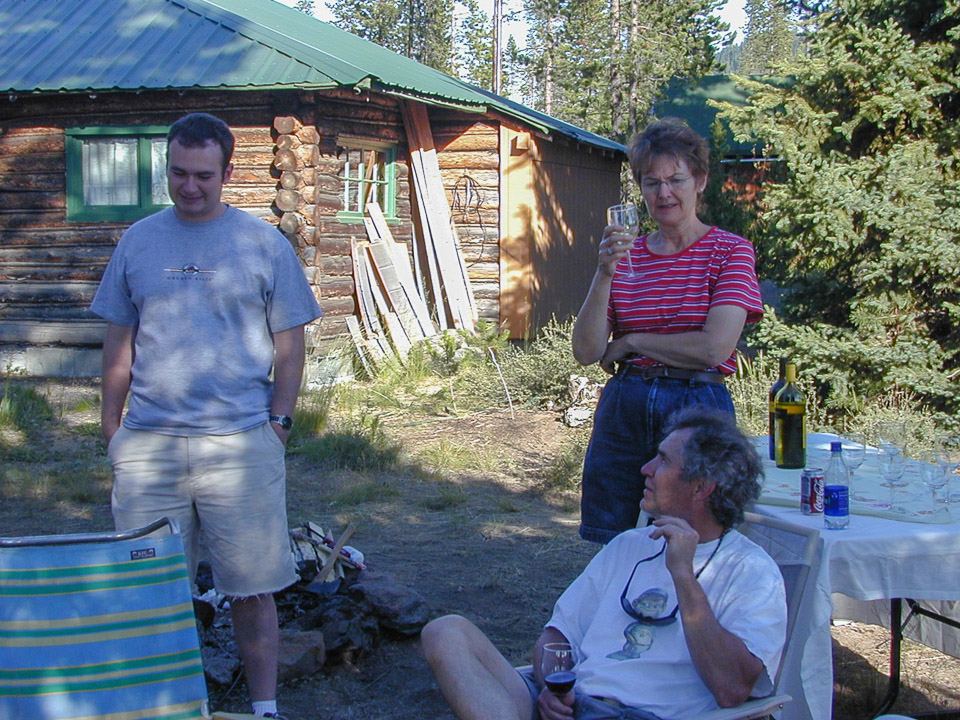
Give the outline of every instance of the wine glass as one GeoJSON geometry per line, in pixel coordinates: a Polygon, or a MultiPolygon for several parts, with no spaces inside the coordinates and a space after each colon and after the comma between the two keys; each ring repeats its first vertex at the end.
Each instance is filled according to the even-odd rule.
{"type": "Polygon", "coordinates": [[[894,449],[899,453],[905,452],[905,423],[902,421],[886,421],[880,423],[878,427],[878,434],[879,446],[881,450],[886,449],[894,449]]]}
{"type": "MultiPolygon", "coordinates": [[[[610,206],[607,210],[607,219],[608,225],[624,227],[624,231],[612,233],[612,237],[616,239],[619,245],[627,245],[631,250],[639,230],[639,213],[636,205],[631,203],[610,206]]],[[[626,255],[628,274],[632,275],[634,272],[630,250],[626,255]]]]}
{"type": "Polygon", "coordinates": [[[541,673],[547,688],[557,696],[562,697],[571,691],[574,685],[576,676],[572,669],[576,665],[573,647],[569,643],[557,642],[543,645],[541,660],[541,673]]]}
{"type": "Polygon", "coordinates": [[[949,504],[953,498],[950,484],[955,474],[958,464],[955,460],[958,446],[960,446],[960,437],[956,436],[943,436],[939,441],[937,453],[937,462],[941,467],[945,481],[946,490],[939,500],[939,504],[949,504]]]}
{"type": "Polygon", "coordinates": [[[898,448],[887,444],[883,444],[878,455],[879,468],[883,479],[881,484],[889,488],[903,487],[906,483],[902,479],[905,469],[905,459],[898,448]]]}
{"type": "Polygon", "coordinates": [[[864,433],[860,432],[848,432],[842,438],[842,446],[844,461],[850,473],[851,497],[856,500],[864,500],[863,496],[856,496],[854,488],[854,478],[855,472],[864,462],[866,450],[866,438],[864,433]]]}
{"type": "Polygon", "coordinates": [[[937,498],[937,491],[947,485],[949,477],[949,471],[945,455],[942,450],[938,449],[925,455],[921,469],[921,476],[924,483],[931,491],[931,499],[932,509],[935,514],[939,502],[937,498]]]}

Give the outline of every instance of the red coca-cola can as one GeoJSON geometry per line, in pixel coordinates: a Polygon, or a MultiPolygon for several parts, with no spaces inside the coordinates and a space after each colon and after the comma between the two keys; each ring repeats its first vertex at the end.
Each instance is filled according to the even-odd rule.
{"type": "Polygon", "coordinates": [[[802,513],[806,515],[823,513],[824,505],[824,472],[822,468],[804,468],[801,473],[801,491],[800,508],[802,513]]]}

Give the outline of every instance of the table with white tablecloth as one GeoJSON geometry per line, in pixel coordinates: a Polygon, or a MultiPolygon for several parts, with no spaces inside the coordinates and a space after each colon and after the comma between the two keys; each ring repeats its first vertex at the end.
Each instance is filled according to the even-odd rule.
{"type": "MultiPolygon", "coordinates": [[[[799,505],[783,502],[784,491],[793,483],[799,488],[800,470],[782,470],[765,460],[766,486],[772,494],[763,496],[757,510],[787,521],[821,530],[821,563],[817,578],[815,600],[798,620],[796,640],[804,643],[799,685],[795,678],[783,690],[795,698],[784,710],[784,720],[828,720],[831,716],[833,682],[830,622],[834,609],[832,595],[837,592],[860,602],[904,598],[935,601],[960,601],[960,522],[941,512],[936,518],[921,509],[912,514],[910,502],[906,502],[905,519],[893,519],[885,509],[870,515],[859,513],[875,511],[853,503],[853,513],[849,527],[843,530],[823,530],[823,515],[802,515],[799,505]]],[[[866,462],[855,475],[854,485],[871,486],[880,482],[876,469],[866,462]]],[[[807,439],[811,457],[816,457],[829,442],[832,436],[812,435],[807,439]]],[[[903,491],[916,494],[915,506],[920,509],[926,497],[925,488],[908,488],[903,491]]],[[[960,514],[956,504],[950,507],[955,516],[960,514]]],[[[762,456],[767,456],[763,445],[762,456]]]]}

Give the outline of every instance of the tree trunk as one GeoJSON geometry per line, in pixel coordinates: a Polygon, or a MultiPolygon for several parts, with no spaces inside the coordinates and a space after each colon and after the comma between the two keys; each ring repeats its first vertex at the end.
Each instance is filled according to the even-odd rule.
{"type": "Polygon", "coordinates": [[[625,129],[623,85],[624,80],[622,70],[625,56],[621,33],[621,19],[620,0],[610,0],[610,41],[611,45],[610,56],[611,115],[611,124],[614,137],[620,139],[625,138],[625,129]]]}

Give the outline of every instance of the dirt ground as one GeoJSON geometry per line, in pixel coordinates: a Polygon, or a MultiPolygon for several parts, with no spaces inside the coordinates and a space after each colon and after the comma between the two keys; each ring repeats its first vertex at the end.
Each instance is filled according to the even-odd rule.
{"type": "MultiPolygon", "coordinates": [[[[390,572],[426,597],[432,616],[458,612],[477,623],[514,664],[522,664],[557,596],[596,551],[577,537],[578,509],[576,493],[543,488],[544,474],[577,432],[563,425],[553,412],[496,410],[457,418],[394,417],[385,423],[387,432],[404,443],[407,464],[389,472],[369,473],[325,469],[300,454],[288,457],[289,514],[291,526],[310,519],[336,534],[352,522],[358,528],[350,544],[362,551],[370,567],[390,572]],[[468,449],[484,469],[424,472],[423,452],[435,447],[468,449]]],[[[0,536],[15,536],[110,529],[109,482],[103,447],[95,431],[99,410],[88,402],[98,394],[91,382],[43,384],[54,418],[34,433],[31,441],[44,444],[42,458],[29,453],[9,455],[0,471],[0,536]],[[67,483],[71,474],[85,474],[86,491],[52,492],[51,483],[67,483]],[[42,472],[54,472],[55,480],[32,481],[42,472]]],[[[280,692],[281,709],[293,720],[447,720],[453,717],[439,695],[422,659],[417,639],[382,635],[374,650],[358,659],[356,667],[334,666],[313,677],[283,686],[280,692]]],[[[834,628],[835,714],[839,720],[869,718],[885,692],[888,649],[883,629],[852,623],[834,628]]],[[[921,645],[907,643],[904,654],[904,687],[894,711],[906,714],[960,706],[960,662],[921,645]]],[[[246,711],[244,686],[223,698],[223,688],[210,688],[216,710],[246,711]]],[[[8,445],[23,438],[9,433],[3,438],[8,445]]]]}

